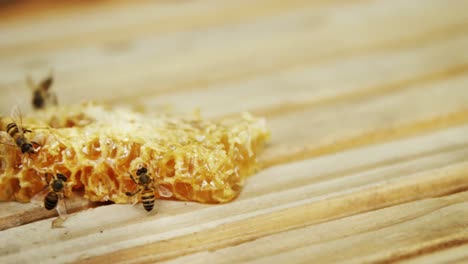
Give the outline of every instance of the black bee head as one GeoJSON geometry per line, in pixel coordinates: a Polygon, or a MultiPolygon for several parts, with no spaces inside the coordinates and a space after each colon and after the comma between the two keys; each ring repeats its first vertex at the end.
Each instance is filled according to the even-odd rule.
{"type": "Polygon", "coordinates": [[[147,168],[145,167],[141,167],[143,168],[139,168],[136,173],[138,176],[142,174],[148,173],[147,172],[147,168]]]}
{"type": "Polygon", "coordinates": [[[54,179],[52,183],[52,188],[54,192],[58,192],[62,191],[62,190],[64,186],[63,181],[59,179],[54,179]]]}
{"type": "Polygon", "coordinates": [[[35,151],[31,143],[26,143],[21,145],[21,150],[23,154],[26,153],[34,154],[35,152],[35,151]]]}

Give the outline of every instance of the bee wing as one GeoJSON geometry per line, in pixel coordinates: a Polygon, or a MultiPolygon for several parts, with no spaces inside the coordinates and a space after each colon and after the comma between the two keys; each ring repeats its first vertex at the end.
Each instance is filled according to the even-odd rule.
{"type": "Polygon", "coordinates": [[[57,218],[53,220],[51,224],[51,228],[62,228],[64,227],[64,223],[68,217],[67,212],[66,206],[63,193],[59,193],[59,198],[58,203],[56,209],[59,215],[57,218]]]}
{"type": "Polygon", "coordinates": [[[134,196],[132,203],[132,207],[139,203],[139,199],[138,196],[134,196]]]}
{"type": "Polygon", "coordinates": [[[61,218],[67,218],[67,210],[65,201],[63,193],[59,193],[59,198],[58,203],[56,209],[58,213],[61,218]]]}
{"type": "Polygon", "coordinates": [[[48,101],[50,101],[51,105],[58,105],[58,102],[56,94],[54,92],[50,92],[48,95],[48,101]]]}
{"type": "Polygon", "coordinates": [[[48,186],[45,186],[43,189],[31,198],[31,203],[44,207],[44,201],[46,196],[50,190],[49,190],[48,186]]]}
{"type": "Polygon", "coordinates": [[[44,91],[48,91],[51,86],[52,86],[53,82],[53,78],[52,73],[50,75],[40,82],[39,87],[44,91]]]}
{"type": "Polygon", "coordinates": [[[18,105],[16,105],[18,104],[14,105],[11,111],[11,118],[16,125],[17,125],[20,135],[24,134],[23,128],[22,125],[22,114],[20,109],[18,105]]]}
{"type": "Polygon", "coordinates": [[[0,131],[0,144],[2,144],[11,146],[16,147],[16,145],[13,139],[8,133],[4,131],[0,131]]]}
{"type": "Polygon", "coordinates": [[[168,198],[173,196],[172,190],[171,192],[168,188],[167,188],[161,185],[158,185],[157,187],[159,195],[162,197],[168,198]]]}
{"type": "Polygon", "coordinates": [[[0,144],[9,146],[14,147],[18,147],[16,145],[11,143],[7,142],[0,141],[0,144]]]}

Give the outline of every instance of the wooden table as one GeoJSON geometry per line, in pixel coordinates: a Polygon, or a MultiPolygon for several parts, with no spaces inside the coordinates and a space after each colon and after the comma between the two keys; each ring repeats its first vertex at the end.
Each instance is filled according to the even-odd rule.
{"type": "Polygon", "coordinates": [[[52,67],[56,78],[55,87],[62,105],[87,100],[129,105],[151,111],[189,112],[199,107],[205,117],[215,119],[248,110],[256,115],[266,116],[273,138],[260,158],[263,170],[249,179],[240,197],[229,204],[211,205],[173,201],[157,201],[158,213],[148,216],[139,205],[104,205],[89,209],[86,201],[75,200],[70,206],[75,212],[62,229],[50,229],[53,216],[32,204],[0,203],[0,263],[154,263],[312,263],[347,262],[463,263],[468,261],[468,1],[425,0],[365,1],[274,0],[226,1],[173,1],[110,2],[112,1],[61,3],[49,1],[2,6],[0,26],[0,111],[6,115],[17,100],[27,112],[30,93],[24,80],[27,73],[39,80],[52,67]]]}

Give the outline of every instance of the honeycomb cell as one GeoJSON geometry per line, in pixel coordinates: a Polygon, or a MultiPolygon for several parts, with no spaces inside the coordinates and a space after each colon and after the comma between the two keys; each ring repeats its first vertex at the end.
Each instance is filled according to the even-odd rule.
{"type": "Polygon", "coordinates": [[[178,181],[174,183],[174,192],[176,196],[176,197],[180,197],[184,200],[192,200],[193,194],[193,188],[191,184],[189,183],[178,181]]]}
{"type": "Polygon", "coordinates": [[[209,191],[199,191],[195,194],[198,200],[204,203],[213,203],[217,202],[213,200],[212,196],[212,192],[208,190],[209,191]]]}
{"type": "Polygon", "coordinates": [[[164,198],[169,198],[173,197],[174,193],[173,185],[172,184],[162,183],[157,184],[172,194],[171,196],[167,195],[166,195],[167,197],[160,195],[159,190],[156,195],[159,197],[164,198]]]}
{"type": "Polygon", "coordinates": [[[113,140],[109,138],[106,138],[105,143],[105,147],[103,148],[103,152],[106,158],[113,159],[115,159],[117,155],[117,151],[118,149],[113,140]]]}
{"type": "Polygon", "coordinates": [[[64,149],[62,155],[67,162],[71,162],[75,161],[76,155],[75,151],[72,149],[64,149]]]}
{"type": "Polygon", "coordinates": [[[227,135],[223,135],[220,140],[221,143],[223,147],[227,154],[230,150],[230,146],[229,141],[227,135]]]}
{"type": "Polygon", "coordinates": [[[104,179],[107,179],[107,183],[113,186],[110,193],[113,194],[115,190],[116,193],[120,188],[120,181],[116,179],[118,179],[118,178],[114,170],[114,169],[107,165],[105,165],[103,169],[104,179]]]}
{"type": "Polygon", "coordinates": [[[194,175],[195,173],[195,167],[193,163],[194,162],[188,162],[187,165],[188,163],[187,173],[190,175],[194,175]]]}
{"type": "Polygon", "coordinates": [[[167,162],[163,165],[164,171],[163,176],[168,177],[174,177],[175,175],[175,159],[173,158],[169,158],[167,162]]]}
{"type": "Polygon", "coordinates": [[[130,144],[128,156],[128,158],[130,161],[135,159],[139,157],[140,157],[141,151],[140,153],[141,146],[138,144],[132,143],[134,144],[130,144]]]}
{"type": "Polygon", "coordinates": [[[88,155],[88,159],[92,160],[96,160],[100,158],[101,158],[101,148],[99,140],[93,140],[89,146],[83,148],[86,149],[86,154],[88,155]]]}
{"type": "MultiPolygon", "coordinates": [[[[15,198],[15,194],[19,192],[20,188],[20,183],[19,179],[15,178],[11,178],[7,179],[3,179],[0,183],[3,187],[1,192],[0,193],[0,200],[4,200],[3,201],[12,199],[12,197],[15,198]]],[[[17,200],[20,201],[22,200],[17,200]]]]}
{"type": "Polygon", "coordinates": [[[6,174],[5,173],[7,169],[8,164],[7,160],[3,157],[0,157],[0,175],[6,174]]]}
{"type": "Polygon", "coordinates": [[[74,187],[72,187],[74,191],[82,190],[84,185],[83,186],[81,175],[82,175],[82,171],[80,170],[75,170],[77,171],[73,173],[72,172],[69,180],[68,182],[74,187]]]}

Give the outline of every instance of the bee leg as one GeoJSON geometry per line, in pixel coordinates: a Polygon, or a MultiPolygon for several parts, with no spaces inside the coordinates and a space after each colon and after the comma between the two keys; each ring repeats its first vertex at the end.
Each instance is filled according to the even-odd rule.
{"type": "Polygon", "coordinates": [[[33,130],[26,129],[25,128],[23,132],[25,133],[29,133],[27,132],[31,133],[32,131],[33,130]]]}
{"type": "Polygon", "coordinates": [[[147,173],[148,176],[150,176],[150,184],[151,183],[154,181],[152,177],[151,176],[153,174],[147,173]]]}
{"type": "MultiPolygon", "coordinates": [[[[49,186],[49,184],[48,184],[44,186],[42,190],[38,192],[38,194],[44,192],[49,186]]],[[[32,200],[35,198],[30,199],[32,200]]]]}
{"type": "Polygon", "coordinates": [[[139,190],[134,193],[128,192],[125,193],[126,195],[130,197],[135,195],[142,191],[142,190],[140,187],[139,190]]]}
{"type": "Polygon", "coordinates": [[[48,186],[50,182],[49,183],[48,176],[50,174],[46,173],[44,174],[44,178],[46,182],[47,186],[48,186]]]}
{"type": "Polygon", "coordinates": [[[134,183],[138,185],[137,181],[136,181],[133,176],[129,171],[128,173],[134,183]]]}

